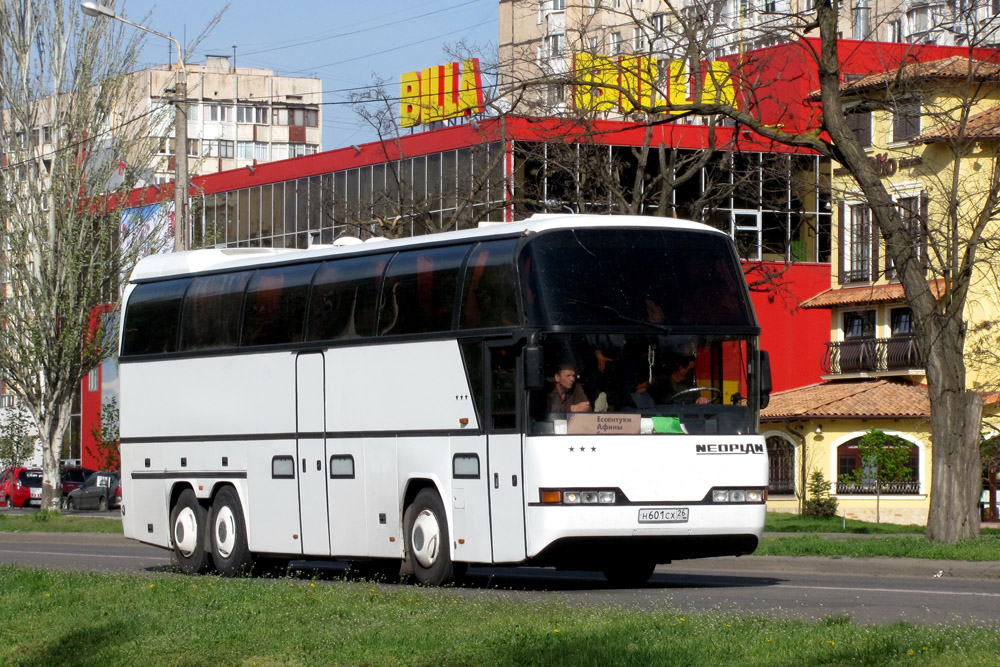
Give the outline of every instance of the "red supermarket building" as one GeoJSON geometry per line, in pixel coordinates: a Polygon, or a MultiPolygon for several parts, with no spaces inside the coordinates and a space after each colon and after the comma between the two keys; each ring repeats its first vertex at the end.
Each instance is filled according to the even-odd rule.
{"type": "MultiPolygon", "coordinates": [[[[820,364],[830,332],[830,311],[798,309],[798,304],[830,286],[831,162],[813,152],[772,143],[743,127],[696,124],[667,116],[656,126],[620,120],[574,121],[564,118],[470,116],[445,127],[419,128],[395,138],[193,178],[190,187],[192,247],[305,247],[347,236],[423,234],[523,219],[537,212],[626,212],[625,205],[642,214],[695,218],[730,232],[745,260],[746,274],[762,329],[762,348],[770,351],[775,391],[819,382],[820,364]],[[636,156],[644,147],[657,158],[641,161],[636,156]],[[593,165],[601,165],[606,180],[594,179],[593,165]],[[690,167],[707,152],[712,155],[702,166],[690,167]],[[678,178],[677,164],[684,167],[683,179],[678,178]]],[[[732,74],[739,105],[768,123],[793,132],[815,126],[819,110],[805,99],[819,85],[812,53],[820,46],[815,39],[745,53],[745,64],[732,74]]],[[[937,60],[969,49],[847,41],[840,44],[844,76],[882,71],[911,60],[937,60]]],[[[92,424],[99,423],[102,402],[117,394],[117,375],[110,361],[82,381],[79,419],[70,458],[94,468],[92,424]]],[[[144,219],[167,211],[173,195],[169,187],[139,191],[130,217],[144,219]]]]}

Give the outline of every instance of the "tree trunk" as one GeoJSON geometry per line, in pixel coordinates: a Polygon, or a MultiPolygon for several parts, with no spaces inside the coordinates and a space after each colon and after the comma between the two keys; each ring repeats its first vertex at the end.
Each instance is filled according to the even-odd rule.
{"type": "Polygon", "coordinates": [[[932,461],[931,497],[926,536],[928,540],[949,543],[978,537],[980,526],[978,506],[981,484],[981,465],[979,451],[983,401],[977,393],[965,390],[965,377],[961,346],[956,346],[945,336],[936,340],[928,362],[928,387],[931,405],[932,461]],[[933,375],[937,375],[936,381],[930,381],[933,375]]]}

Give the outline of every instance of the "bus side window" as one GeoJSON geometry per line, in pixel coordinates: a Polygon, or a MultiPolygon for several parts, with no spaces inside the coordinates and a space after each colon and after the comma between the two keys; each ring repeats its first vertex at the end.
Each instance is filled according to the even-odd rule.
{"type": "Polygon", "coordinates": [[[182,312],[180,350],[185,351],[237,347],[244,288],[252,272],[246,272],[219,274],[194,278],[184,300],[182,312]]]}
{"type": "Polygon", "coordinates": [[[122,349],[122,356],[169,353],[177,351],[177,338],[182,300],[191,280],[183,279],[137,285],[131,294],[126,309],[125,326],[122,349]]]}
{"type": "Polygon", "coordinates": [[[466,268],[459,324],[459,329],[473,329],[506,326],[514,326],[518,324],[516,289],[513,260],[517,239],[479,244],[470,257],[466,268]]]}
{"type": "Polygon", "coordinates": [[[307,340],[326,340],[354,338],[373,335],[375,320],[376,301],[382,273],[388,260],[386,256],[367,256],[324,262],[317,273],[313,283],[308,316],[307,340]]]}
{"type": "Polygon", "coordinates": [[[309,283],[316,270],[315,263],[258,270],[248,284],[243,314],[242,346],[265,345],[302,342],[309,283]]]}
{"type": "Polygon", "coordinates": [[[517,355],[513,348],[508,347],[490,348],[490,427],[492,431],[509,431],[517,428],[517,355]]]}
{"type": "Polygon", "coordinates": [[[378,329],[380,335],[390,335],[451,330],[457,289],[458,273],[469,246],[456,246],[424,249],[398,253],[390,264],[384,281],[378,329]]]}

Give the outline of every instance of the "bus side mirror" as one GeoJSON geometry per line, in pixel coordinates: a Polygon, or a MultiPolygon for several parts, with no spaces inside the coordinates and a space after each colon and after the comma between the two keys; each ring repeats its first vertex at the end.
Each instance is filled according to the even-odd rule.
{"type": "Polygon", "coordinates": [[[760,408],[763,409],[767,407],[769,403],[770,395],[772,388],[772,380],[768,351],[760,351],[760,408]]]}
{"type": "Polygon", "coordinates": [[[540,390],[544,388],[545,384],[544,372],[543,351],[541,347],[537,345],[528,345],[524,348],[523,355],[523,364],[525,388],[528,390],[540,390]]]}

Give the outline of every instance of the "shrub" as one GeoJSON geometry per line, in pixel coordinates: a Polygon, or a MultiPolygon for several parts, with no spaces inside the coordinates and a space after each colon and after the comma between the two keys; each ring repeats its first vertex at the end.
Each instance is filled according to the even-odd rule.
{"type": "Polygon", "coordinates": [[[819,517],[828,517],[837,515],[838,504],[836,498],[831,498],[829,494],[829,483],[821,472],[815,470],[811,475],[807,487],[807,495],[803,505],[803,515],[819,517]]]}

